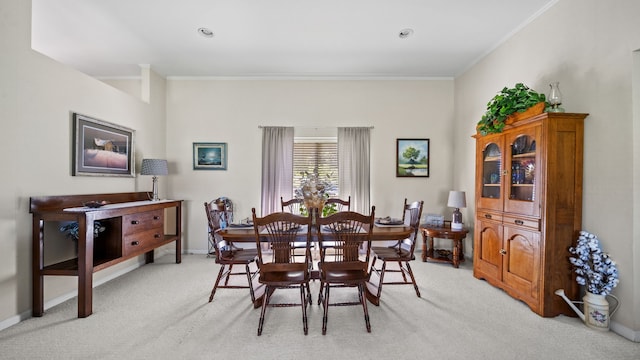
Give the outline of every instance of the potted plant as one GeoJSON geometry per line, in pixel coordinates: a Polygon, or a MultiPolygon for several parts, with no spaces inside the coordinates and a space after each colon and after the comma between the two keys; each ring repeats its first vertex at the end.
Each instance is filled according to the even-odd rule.
{"type": "Polygon", "coordinates": [[[504,126],[510,123],[509,116],[518,113],[523,113],[530,109],[531,114],[526,115],[531,116],[539,114],[543,112],[546,104],[546,99],[545,95],[537,92],[522,83],[518,83],[512,88],[505,87],[488,102],[486,111],[477,125],[477,129],[482,136],[492,133],[499,133],[503,131],[504,126]]]}
{"type": "Polygon", "coordinates": [[[599,241],[596,235],[581,230],[576,246],[568,248],[571,255],[569,260],[576,275],[576,283],[585,286],[586,293],[583,299],[583,314],[572,307],[585,322],[587,326],[600,330],[609,330],[609,319],[619,307],[619,300],[611,292],[619,282],[619,276],[616,264],[609,256],[609,254],[602,251],[599,241]],[[615,308],[610,312],[607,296],[613,298],[616,302],[615,308]]]}

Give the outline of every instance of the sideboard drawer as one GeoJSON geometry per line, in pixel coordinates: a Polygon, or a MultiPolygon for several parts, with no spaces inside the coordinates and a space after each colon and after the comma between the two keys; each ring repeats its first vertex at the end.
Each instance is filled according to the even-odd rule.
{"type": "Polygon", "coordinates": [[[145,252],[157,246],[164,238],[163,228],[159,227],[159,228],[142,231],[137,233],[125,236],[123,240],[123,256],[127,256],[132,254],[145,252]]]}
{"type": "Polygon", "coordinates": [[[505,225],[515,225],[528,228],[533,230],[540,231],[540,220],[531,218],[522,217],[518,216],[504,215],[504,221],[503,219],[505,225]]]}
{"type": "Polygon", "coordinates": [[[139,233],[139,232],[158,228],[163,229],[163,220],[164,210],[153,210],[155,211],[150,211],[127,215],[123,216],[123,222],[122,226],[123,236],[139,233]]]}

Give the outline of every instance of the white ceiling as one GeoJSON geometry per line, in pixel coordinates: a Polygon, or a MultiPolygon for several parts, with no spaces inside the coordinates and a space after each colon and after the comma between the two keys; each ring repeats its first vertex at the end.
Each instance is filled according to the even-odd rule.
{"type": "Polygon", "coordinates": [[[90,75],[98,77],[117,77],[140,76],[140,64],[149,64],[153,70],[164,76],[272,77],[337,77],[343,78],[414,77],[455,77],[467,69],[516,31],[554,4],[556,0],[246,0],[33,0],[32,47],[39,52],[90,75]],[[202,37],[196,30],[201,27],[210,28],[216,34],[211,38],[202,37]],[[397,35],[406,27],[415,31],[410,38],[402,39],[397,35]]]}

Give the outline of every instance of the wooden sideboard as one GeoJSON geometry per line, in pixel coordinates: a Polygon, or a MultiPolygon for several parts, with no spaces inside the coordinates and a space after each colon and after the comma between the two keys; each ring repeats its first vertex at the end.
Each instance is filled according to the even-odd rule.
{"type": "Polygon", "coordinates": [[[38,317],[44,315],[44,288],[43,279],[45,275],[78,277],[78,317],[83,318],[92,314],[92,299],[93,273],[134,257],[145,254],[145,263],[154,262],[154,249],[175,241],[176,247],[176,263],[181,263],[181,200],[171,200],[149,201],[148,192],[97,194],[30,197],[30,211],[33,215],[32,226],[32,284],[33,316],[38,317]],[[52,264],[44,264],[45,236],[45,222],[70,222],[75,221],[79,224],[77,257],[52,264]],[[165,235],[165,209],[175,208],[175,231],[169,231],[165,235]],[[98,240],[94,239],[94,223],[97,219],[107,229],[98,235],[98,240]],[[83,205],[92,201],[104,201],[108,204],[98,208],[90,208],[83,205]]]}

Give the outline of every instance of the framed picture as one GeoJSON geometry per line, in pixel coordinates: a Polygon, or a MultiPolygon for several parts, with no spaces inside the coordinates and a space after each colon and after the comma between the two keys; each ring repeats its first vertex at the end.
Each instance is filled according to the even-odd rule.
{"type": "Polygon", "coordinates": [[[134,166],[134,130],[121,126],[79,114],[73,113],[72,117],[73,125],[73,161],[72,176],[112,176],[135,177],[134,166]]]}
{"type": "Polygon", "coordinates": [[[429,139],[397,139],[396,154],[396,177],[429,177],[429,139]]]}
{"type": "Polygon", "coordinates": [[[227,170],[227,143],[193,143],[193,170],[227,170]]]}

